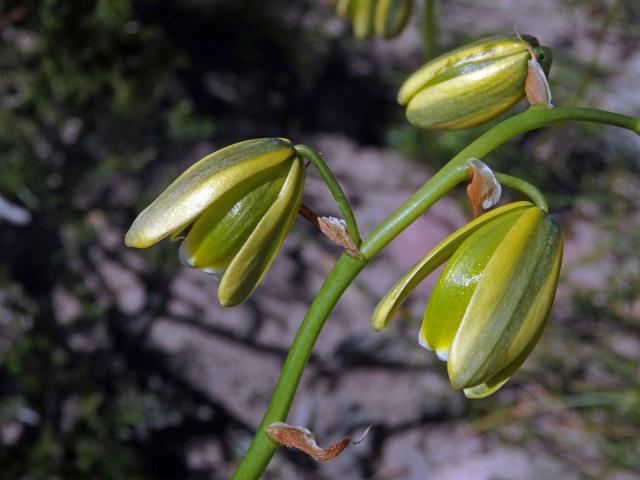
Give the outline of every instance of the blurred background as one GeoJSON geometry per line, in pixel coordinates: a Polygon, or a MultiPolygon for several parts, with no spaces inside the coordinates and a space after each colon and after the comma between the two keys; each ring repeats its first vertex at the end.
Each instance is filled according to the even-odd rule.
{"type": "MultiPolygon", "coordinates": [[[[356,40],[329,1],[272,1],[28,0],[0,2],[0,470],[3,479],[227,479],[244,451],[265,408],[288,347],[310,301],[340,252],[299,220],[263,283],[245,305],[226,310],[216,305],[216,284],[208,275],[179,265],[176,246],[167,240],[143,252],[124,248],[122,237],[135,216],[185,168],[209,152],[243,139],[282,135],[322,151],[352,200],[364,234],[390,213],[448,159],[487,128],[426,136],[408,124],[394,98],[401,81],[421,64],[420,1],[405,32],[395,40],[356,40]]],[[[318,464],[295,451],[279,449],[264,479],[640,479],[640,142],[634,134],[609,127],[581,124],[532,132],[490,154],[486,163],[536,183],[546,194],[565,232],[566,252],[561,283],[549,325],[532,356],[510,382],[491,398],[469,401],[448,386],[445,365],[417,345],[416,338],[432,280],[423,285],[385,335],[371,332],[368,321],[374,306],[393,281],[444,236],[470,219],[462,188],[449,196],[395,241],[360,276],[336,308],[319,338],[288,421],[312,429],[321,446],[374,425],[367,439],[328,464],[318,464]]],[[[492,33],[529,32],[554,49],[551,83],[555,105],[588,105],[640,116],[640,3],[636,1],[480,0],[439,2],[439,47],[444,50],[492,33]]],[[[338,213],[314,171],[309,172],[304,202],[322,215],[338,213]]]]}

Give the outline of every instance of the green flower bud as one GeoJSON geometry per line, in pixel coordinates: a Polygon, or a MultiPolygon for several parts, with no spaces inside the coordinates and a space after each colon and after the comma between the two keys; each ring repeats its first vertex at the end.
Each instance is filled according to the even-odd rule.
{"type": "Polygon", "coordinates": [[[400,34],[407,24],[410,14],[412,6],[412,0],[378,0],[375,12],[374,27],[376,35],[386,38],[392,38],[400,34]]]}
{"type": "Polygon", "coordinates": [[[357,0],[338,0],[336,4],[336,13],[340,16],[347,18],[351,18],[353,13],[354,8],[357,0]]]}
{"type": "Polygon", "coordinates": [[[426,310],[420,334],[420,343],[448,362],[448,372],[453,388],[463,389],[468,398],[480,398],[491,394],[503,385],[528,357],[543,330],[554,298],[562,258],[562,237],[558,225],[541,209],[527,202],[518,202],[498,208],[479,217],[447,238],[395,284],[375,309],[373,321],[374,328],[384,328],[389,319],[419,282],[444,262],[449,260],[434,289],[426,310]]]}
{"type": "Polygon", "coordinates": [[[480,40],[447,53],[429,62],[414,73],[404,82],[398,94],[398,102],[407,107],[406,114],[409,122],[418,127],[433,130],[453,130],[473,127],[496,117],[510,108],[525,96],[525,84],[529,70],[528,61],[532,58],[528,48],[533,48],[543,62],[543,70],[547,74],[550,67],[551,57],[549,49],[539,47],[536,38],[525,36],[523,40],[515,36],[495,36],[480,40]]]}
{"type": "Polygon", "coordinates": [[[360,39],[364,39],[370,37],[373,32],[374,24],[374,16],[376,5],[376,0],[353,0],[354,4],[352,16],[353,30],[356,37],[360,39]]]}
{"type": "Polygon", "coordinates": [[[211,273],[221,280],[218,295],[221,305],[232,306],[241,303],[252,293],[270,266],[293,223],[301,202],[305,169],[292,144],[286,139],[269,138],[244,141],[220,150],[200,160],[181,175],[150,205],[138,216],[124,238],[128,246],[140,248],[147,247],[170,235],[175,237],[191,224],[191,228],[180,250],[181,258],[189,265],[211,273]]]}
{"type": "Polygon", "coordinates": [[[483,226],[467,238],[456,251],[442,273],[435,287],[426,310],[420,336],[425,345],[437,352],[439,357],[447,360],[448,372],[453,388],[464,389],[468,397],[483,397],[492,393],[507,381],[528,356],[541,334],[554,298],[562,258],[562,237],[558,225],[539,207],[531,207],[517,210],[499,217],[483,226]]]}

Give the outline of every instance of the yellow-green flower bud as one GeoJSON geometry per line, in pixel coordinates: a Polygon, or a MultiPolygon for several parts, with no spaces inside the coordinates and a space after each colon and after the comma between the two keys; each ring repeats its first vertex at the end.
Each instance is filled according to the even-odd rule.
{"type": "Polygon", "coordinates": [[[559,227],[542,209],[528,202],[515,202],[495,209],[479,217],[446,238],[413,268],[397,281],[377,306],[372,319],[373,329],[380,330],[385,328],[389,320],[419,283],[439,266],[448,261],[434,289],[427,307],[419,338],[422,345],[436,352],[441,359],[448,361],[448,372],[453,388],[463,389],[466,397],[477,398],[489,395],[503,385],[527,358],[541,334],[554,298],[562,258],[562,239],[559,227]]]}
{"type": "Polygon", "coordinates": [[[376,4],[376,0],[353,0],[354,4],[352,16],[353,28],[354,33],[357,38],[362,39],[370,37],[373,32],[374,24],[374,16],[376,4]]]}
{"type": "Polygon", "coordinates": [[[554,298],[562,258],[562,238],[558,224],[539,207],[532,206],[514,210],[498,217],[477,229],[458,248],[449,261],[436,284],[426,310],[420,336],[421,342],[447,361],[449,378],[454,388],[463,389],[466,395],[474,398],[487,396],[504,384],[526,359],[541,334],[554,298]]]}
{"type": "Polygon", "coordinates": [[[375,12],[374,27],[376,35],[386,38],[392,38],[400,34],[405,27],[408,21],[412,7],[412,0],[378,0],[375,12]]]}
{"type": "Polygon", "coordinates": [[[294,220],[301,202],[305,169],[292,144],[287,139],[268,138],[245,141],[220,150],[200,160],[181,175],[150,205],[138,216],[124,238],[128,246],[140,248],[147,247],[170,235],[175,237],[191,224],[190,230],[180,250],[182,259],[191,266],[202,269],[221,278],[218,296],[222,305],[230,306],[239,304],[251,294],[273,261],[294,220]]]}
{"type": "Polygon", "coordinates": [[[355,6],[356,0],[337,0],[336,5],[336,13],[340,16],[350,19],[352,15],[355,6]]]}
{"type": "Polygon", "coordinates": [[[496,117],[510,108],[524,97],[526,80],[529,69],[528,62],[531,58],[529,47],[533,49],[542,65],[543,73],[548,74],[551,58],[549,50],[539,46],[535,37],[523,36],[524,40],[515,36],[495,36],[480,40],[447,53],[429,62],[414,73],[404,82],[398,94],[398,102],[406,107],[407,118],[412,125],[431,130],[453,130],[473,127],[496,117]]]}

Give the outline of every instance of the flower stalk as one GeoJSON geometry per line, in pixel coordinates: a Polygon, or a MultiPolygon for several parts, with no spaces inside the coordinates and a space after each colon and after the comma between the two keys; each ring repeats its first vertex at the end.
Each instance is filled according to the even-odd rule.
{"type": "Polygon", "coordinates": [[[525,195],[536,205],[544,211],[548,213],[548,205],[543,195],[535,186],[520,178],[498,172],[494,172],[496,178],[502,185],[521,192],[525,195]]]}
{"type": "MultiPolygon", "coordinates": [[[[607,124],[627,129],[640,135],[640,119],[597,109],[557,107],[551,110],[539,106],[507,119],[486,132],[460,152],[418,190],[397,210],[367,236],[360,246],[364,259],[358,260],[346,254],[342,255],[324,281],[302,322],[291,346],[269,404],[260,425],[248,450],[231,478],[246,480],[259,478],[278,447],[266,434],[265,429],[273,423],[285,421],[304,369],[314,344],[327,318],[346,289],[365,266],[387,245],[440,198],[468,176],[467,160],[472,157],[480,158],[522,133],[556,123],[582,121],[607,124]]],[[[527,187],[519,183],[519,189],[527,187]]]]}
{"type": "Polygon", "coordinates": [[[333,173],[327,165],[321,155],[309,146],[299,144],[294,147],[300,156],[310,161],[320,175],[336,202],[346,223],[346,230],[356,246],[360,246],[361,240],[356,220],[349,202],[333,173]]]}

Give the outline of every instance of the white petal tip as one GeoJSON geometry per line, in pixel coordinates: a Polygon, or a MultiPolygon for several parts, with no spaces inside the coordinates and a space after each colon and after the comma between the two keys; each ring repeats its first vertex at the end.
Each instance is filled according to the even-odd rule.
{"type": "Polygon", "coordinates": [[[193,257],[187,253],[186,248],[186,242],[182,242],[178,250],[179,256],[180,261],[182,265],[189,267],[194,267],[193,257]]]}
{"type": "Polygon", "coordinates": [[[436,351],[436,354],[439,359],[446,362],[448,360],[448,356],[449,352],[447,351],[436,351]]]}
{"type": "Polygon", "coordinates": [[[418,335],[418,342],[420,346],[430,351],[432,351],[431,347],[428,344],[424,339],[421,333],[421,331],[418,335]]]}

